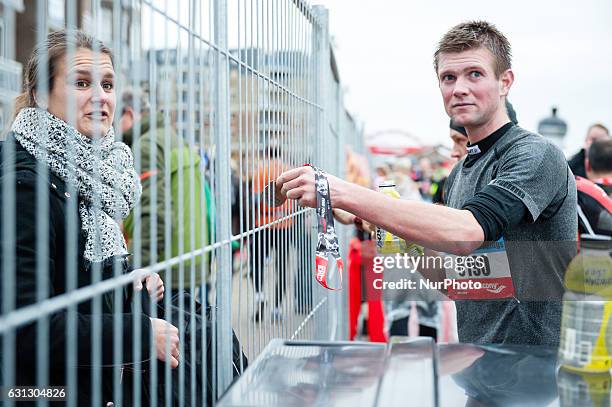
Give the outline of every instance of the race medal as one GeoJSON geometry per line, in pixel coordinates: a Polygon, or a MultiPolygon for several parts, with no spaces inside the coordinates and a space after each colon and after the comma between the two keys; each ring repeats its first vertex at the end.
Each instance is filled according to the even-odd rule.
{"type": "Polygon", "coordinates": [[[471,299],[495,299],[514,298],[515,294],[504,239],[500,238],[497,242],[486,242],[478,249],[468,256],[446,255],[453,259],[452,268],[446,267],[446,285],[448,292],[447,296],[452,300],[471,299]]]}
{"type": "Polygon", "coordinates": [[[343,261],[339,253],[339,247],[338,238],[335,231],[333,215],[329,191],[329,185],[325,173],[316,167],[311,166],[315,173],[315,179],[317,202],[317,206],[316,210],[318,227],[318,238],[315,256],[315,279],[325,288],[331,290],[338,290],[342,288],[342,275],[344,267],[343,261]],[[336,262],[331,264],[335,266],[336,272],[329,273],[329,260],[330,256],[336,262]]]}

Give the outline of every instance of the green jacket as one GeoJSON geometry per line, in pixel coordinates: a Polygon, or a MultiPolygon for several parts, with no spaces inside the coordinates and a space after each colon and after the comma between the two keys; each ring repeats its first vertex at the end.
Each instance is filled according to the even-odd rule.
{"type": "MultiPolygon", "coordinates": [[[[140,174],[143,191],[139,204],[140,216],[141,266],[146,266],[166,260],[166,246],[167,242],[165,238],[166,184],[165,174],[168,170],[170,174],[170,258],[194,251],[209,244],[209,230],[206,200],[201,198],[206,182],[202,178],[199,170],[200,156],[178,137],[174,130],[170,129],[169,140],[170,148],[168,162],[165,156],[165,147],[166,143],[163,118],[159,116],[155,127],[151,128],[149,118],[141,119],[141,136],[133,141],[132,129],[124,134],[125,143],[130,143],[135,157],[140,153],[140,174]],[[151,225],[154,211],[156,215],[154,229],[156,249],[154,257],[151,248],[152,240],[151,225]],[[193,169],[193,195],[190,190],[190,174],[193,169]],[[179,196],[179,180],[182,176],[182,194],[179,196]],[[153,195],[154,187],[156,191],[156,208],[154,208],[153,195]],[[179,249],[179,238],[182,234],[183,246],[179,249]],[[190,239],[193,230],[193,246],[190,239]],[[151,154],[152,146],[155,158],[151,154]]],[[[134,235],[136,224],[136,207],[124,222],[124,226],[130,252],[134,252],[134,235]]],[[[195,257],[195,278],[196,286],[201,285],[201,264],[208,265],[208,254],[195,257]]],[[[184,263],[184,287],[190,288],[190,273],[192,261],[187,259],[184,263]]],[[[177,290],[179,281],[179,265],[171,267],[172,288],[177,290]]]]}

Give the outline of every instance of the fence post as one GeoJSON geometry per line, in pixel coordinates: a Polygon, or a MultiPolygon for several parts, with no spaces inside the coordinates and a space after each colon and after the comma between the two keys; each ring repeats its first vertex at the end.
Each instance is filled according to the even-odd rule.
{"type": "MultiPolygon", "coordinates": [[[[340,248],[340,253],[345,262],[345,268],[342,276],[343,286],[343,290],[335,294],[336,299],[335,304],[336,319],[337,325],[335,330],[336,334],[333,340],[348,340],[348,334],[348,242],[350,238],[348,235],[351,231],[353,227],[344,225],[338,223],[337,233],[338,233],[340,248]]],[[[350,129],[346,125],[344,105],[343,104],[343,93],[340,79],[337,87],[336,98],[337,110],[336,121],[338,132],[337,171],[337,176],[344,180],[346,176],[345,153],[345,148],[347,144],[347,132],[350,129]]]]}
{"type": "Polygon", "coordinates": [[[216,194],[215,198],[217,215],[216,221],[218,242],[226,242],[217,249],[216,308],[217,317],[216,336],[217,396],[223,393],[229,386],[232,380],[232,330],[231,321],[232,291],[231,246],[229,242],[231,235],[231,222],[230,195],[231,187],[230,156],[230,122],[229,99],[229,83],[228,36],[227,31],[228,13],[226,0],[214,0],[214,40],[219,49],[215,53],[215,108],[214,143],[216,148],[215,157],[215,172],[216,194]]]}
{"type": "MultiPolygon", "coordinates": [[[[326,8],[322,6],[313,6],[313,13],[317,18],[318,25],[314,31],[315,68],[314,72],[315,88],[315,100],[317,105],[321,106],[322,110],[318,112],[315,119],[316,123],[313,127],[316,132],[314,139],[315,143],[315,154],[313,158],[313,163],[323,169],[328,162],[324,158],[326,153],[324,144],[327,134],[327,114],[328,110],[326,100],[328,80],[327,76],[329,68],[329,47],[328,12],[326,8]]],[[[315,320],[314,339],[328,339],[326,333],[330,331],[329,318],[321,318],[320,314],[315,320]]],[[[315,286],[315,293],[320,293],[314,303],[317,303],[327,296],[327,300],[329,301],[328,293],[324,292],[319,286],[315,286]]],[[[329,302],[323,306],[328,310],[330,306],[329,302]]],[[[316,237],[316,222],[313,223],[314,231],[316,237]]]]}

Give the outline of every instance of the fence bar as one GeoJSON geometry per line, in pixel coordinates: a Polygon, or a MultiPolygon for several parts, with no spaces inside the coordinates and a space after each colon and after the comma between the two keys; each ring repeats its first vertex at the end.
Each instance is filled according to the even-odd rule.
{"type": "MultiPolygon", "coordinates": [[[[327,10],[320,6],[314,6],[313,11],[321,23],[316,32],[314,40],[316,56],[315,57],[316,70],[315,77],[316,84],[315,95],[316,100],[322,105],[326,107],[321,112],[317,112],[315,120],[316,126],[316,132],[313,138],[316,137],[316,160],[313,159],[318,166],[325,167],[326,160],[324,158],[327,152],[325,148],[328,131],[327,122],[327,107],[328,103],[327,98],[327,83],[328,67],[327,63],[329,56],[329,48],[328,15],[327,10]]],[[[324,317],[317,319],[316,339],[324,339],[325,326],[328,319],[326,314],[324,317]]],[[[327,311],[330,302],[326,302],[324,310],[327,311]]],[[[327,296],[327,293],[321,293],[320,296],[327,296]]]]}
{"type": "MultiPolygon", "coordinates": [[[[232,349],[231,304],[232,292],[231,254],[231,245],[224,245],[217,250],[218,271],[217,275],[216,302],[219,317],[216,337],[217,343],[217,371],[218,395],[228,387],[232,379],[231,365],[232,361],[232,349]]],[[[218,197],[230,197],[231,177],[229,158],[231,153],[230,146],[230,125],[228,83],[229,58],[225,55],[216,54],[215,75],[216,92],[215,96],[216,112],[216,123],[214,136],[216,149],[215,172],[218,197]]],[[[227,52],[228,44],[227,24],[228,18],[226,0],[215,0],[214,15],[215,42],[219,48],[227,52]]],[[[216,201],[217,215],[217,232],[218,238],[223,240],[231,238],[231,209],[227,204],[227,200],[219,199],[216,201]]]]}
{"type": "MultiPolygon", "coordinates": [[[[43,215],[49,213],[49,190],[48,186],[49,178],[48,168],[43,161],[38,161],[37,165],[36,202],[36,228],[37,232],[36,253],[37,266],[36,271],[36,301],[39,302],[47,298],[49,294],[49,217],[43,215]]],[[[49,357],[49,321],[46,315],[37,320],[36,339],[36,360],[37,386],[44,387],[48,385],[49,357]]],[[[41,64],[40,69],[41,79],[37,85],[37,94],[42,95],[48,95],[48,64],[41,64]]],[[[47,13],[37,13],[37,26],[43,28],[36,33],[37,42],[44,41],[47,28],[47,13]]],[[[43,147],[46,151],[48,139],[48,129],[44,129],[42,137],[43,147]]],[[[37,9],[42,10],[46,8],[46,1],[37,0],[37,9]]],[[[48,50],[43,50],[40,56],[42,61],[48,61],[48,50]]],[[[37,400],[37,406],[47,406],[46,400],[37,400]]]]}
{"type": "MultiPolygon", "coordinates": [[[[205,104],[205,82],[207,70],[205,64],[211,58],[205,57],[208,54],[205,51],[207,45],[198,40],[199,48],[199,81],[198,86],[199,94],[198,103],[200,107],[199,112],[199,152],[202,160],[206,149],[206,131],[205,127],[206,113],[204,108],[205,104]]],[[[208,295],[207,282],[210,275],[209,270],[209,263],[210,255],[201,254],[200,296],[201,302],[205,305],[208,303],[208,295]]],[[[206,401],[209,391],[206,384],[208,379],[208,365],[206,352],[202,352],[200,361],[202,382],[198,383],[203,391],[203,397],[206,401]]],[[[210,207],[211,203],[207,201],[206,191],[205,186],[207,185],[205,164],[202,162],[199,169],[200,176],[203,182],[200,192],[200,196],[201,202],[205,203],[207,214],[213,210],[210,207]]],[[[200,0],[196,14],[198,17],[198,33],[204,34],[206,6],[200,0]]],[[[201,229],[201,241],[206,242],[209,237],[209,232],[212,227],[208,222],[208,215],[204,222],[206,226],[201,229]]],[[[206,349],[208,335],[207,324],[204,323],[200,345],[202,349],[206,349]]],[[[202,321],[207,321],[207,316],[206,305],[202,306],[199,316],[202,321]]]]}
{"type": "MultiPolygon", "coordinates": [[[[16,241],[14,237],[16,233],[16,204],[15,200],[16,190],[15,174],[12,170],[15,166],[15,145],[11,143],[5,143],[2,149],[3,171],[2,194],[3,199],[2,212],[2,309],[3,315],[9,315],[15,309],[16,303],[15,293],[16,289],[16,241]]],[[[9,331],[3,334],[2,369],[2,381],[5,386],[15,385],[15,331],[9,331]]],[[[14,400],[8,400],[6,406],[14,406],[14,400]]]]}
{"type": "MultiPolygon", "coordinates": [[[[195,99],[194,95],[195,85],[195,57],[196,51],[194,42],[195,28],[196,5],[194,0],[189,0],[189,24],[190,30],[188,38],[188,83],[192,85],[188,87],[188,106],[187,121],[188,147],[191,152],[198,151],[195,147],[195,99]]],[[[189,360],[190,364],[190,371],[186,372],[189,378],[190,395],[189,404],[192,406],[196,404],[195,390],[196,390],[195,363],[196,358],[195,350],[196,330],[191,330],[190,335],[186,340],[189,341],[189,353],[185,352],[183,355],[184,360],[189,360]]],[[[189,308],[189,326],[195,326],[196,321],[195,317],[196,313],[195,307],[196,271],[196,257],[192,256],[189,265],[189,291],[190,297],[189,308]]],[[[189,201],[189,219],[196,219],[196,210],[195,206],[196,202],[194,158],[192,153],[189,156],[189,175],[188,179],[189,201]]],[[[195,228],[193,224],[189,229],[189,234],[188,251],[192,252],[195,248],[195,228]]],[[[197,211],[202,210],[198,206],[197,211]]]]}
{"type": "MultiPolygon", "coordinates": [[[[77,310],[76,303],[67,306],[66,343],[67,389],[68,406],[73,407],[77,406],[77,393],[73,389],[77,389],[79,385],[76,366],[78,362],[77,347],[77,310]]],[[[78,254],[76,250],[79,236],[77,214],[77,199],[68,200],[66,226],[66,269],[64,270],[66,278],[66,292],[74,291],[77,287],[78,254]]],[[[77,28],[76,0],[67,0],[67,12],[66,29],[73,29],[77,28]]],[[[73,125],[76,121],[76,100],[71,93],[67,101],[67,122],[73,125]]],[[[74,143],[68,143],[67,150],[68,160],[74,160],[74,143]]],[[[76,52],[75,45],[69,43],[67,49],[67,58],[70,59],[76,52]]],[[[77,188],[68,182],[66,191],[73,196],[77,196],[77,188]]]]}

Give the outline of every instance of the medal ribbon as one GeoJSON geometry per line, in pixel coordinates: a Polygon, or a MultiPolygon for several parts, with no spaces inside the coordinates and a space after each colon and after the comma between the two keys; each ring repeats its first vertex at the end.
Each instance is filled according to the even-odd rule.
{"type": "Polygon", "coordinates": [[[334,222],[331,202],[329,190],[329,184],[325,173],[317,167],[307,164],[314,170],[317,201],[317,206],[316,211],[318,222],[318,241],[315,256],[315,279],[325,288],[331,290],[340,290],[342,287],[342,277],[344,266],[343,260],[339,253],[339,247],[338,238],[334,226],[334,222]],[[336,263],[338,287],[331,287],[328,283],[328,277],[329,259],[330,255],[335,259],[336,263]]]}

